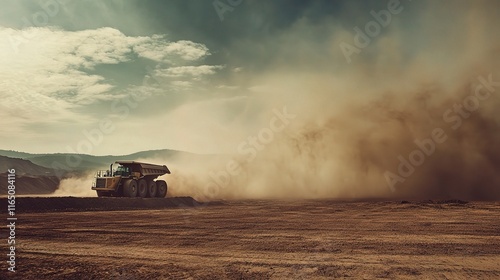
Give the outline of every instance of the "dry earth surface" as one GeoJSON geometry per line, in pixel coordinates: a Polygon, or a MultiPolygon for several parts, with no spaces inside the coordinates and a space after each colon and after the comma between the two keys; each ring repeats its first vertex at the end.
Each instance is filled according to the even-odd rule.
{"type": "MultiPolygon", "coordinates": [[[[500,203],[496,202],[418,202],[405,203],[397,202],[278,201],[230,201],[206,206],[175,208],[151,202],[151,209],[144,209],[148,204],[144,204],[137,209],[103,211],[91,206],[47,212],[46,207],[36,208],[37,199],[30,201],[31,208],[27,213],[22,211],[23,198],[19,198],[18,212],[16,273],[9,273],[4,260],[0,279],[247,279],[415,279],[500,279],[500,203]]],[[[46,200],[39,205],[51,204],[65,198],[52,198],[52,202],[46,200]]],[[[2,240],[8,234],[2,230],[2,240]]],[[[2,208],[7,203],[2,199],[2,208]]],[[[3,252],[7,250],[5,241],[3,252]]]]}

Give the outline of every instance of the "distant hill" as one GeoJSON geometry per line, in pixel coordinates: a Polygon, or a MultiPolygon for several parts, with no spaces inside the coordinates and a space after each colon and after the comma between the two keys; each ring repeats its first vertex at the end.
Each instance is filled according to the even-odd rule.
{"type": "MultiPolygon", "coordinates": [[[[114,155],[99,156],[63,153],[51,154],[33,154],[14,151],[0,150],[0,156],[5,156],[0,159],[0,168],[4,166],[12,168],[8,166],[14,162],[12,160],[8,160],[4,157],[17,158],[22,160],[26,160],[33,164],[53,170],[54,166],[58,169],[64,169],[65,171],[78,172],[82,172],[106,168],[112,163],[118,160],[135,160],[143,158],[174,158],[179,155],[184,154],[195,155],[190,153],[174,150],[165,149],[161,150],[157,150],[143,151],[127,155],[113,156],[114,155]]],[[[39,172],[35,174],[26,171],[27,174],[40,175],[41,170],[33,170],[33,172],[39,172]]],[[[27,170],[31,170],[26,166],[27,170]]],[[[60,174],[62,172],[56,172],[60,174]]]]}
{"type": "Polygon", "coordinates": [[[0,156],[0,173],[6,173],[8,169],[12,169],[12,168],[16,170],[16,174],[21,175],[29,174],[30,175],[34,175],[53,176],[54,174],[53,169],[44,167],[39,165],[35,164],[29,160],[22,159],[18,158],[13,158],[5,156],[0,156]]]}
{"type": "Polygon", "coordinates": [[[0,188],[6,191],[8,182],[7,177],[8,169],[15,169],[15,178],[16,194],[46,194],[53,193],[58,187],[60,180],[55,174],[54,169],[48,168],[35,164],[29,160],[18,158],[13,158],[4,156],[0,156],[0,188]]]}
{"type": "Polygon", "coordinates": [[[0,155],[12,158],[18,158],[25,159],[25,158],[30,156],[34,154],[31,154],[22,152],[7,150],[0,150],[0,155]]]}

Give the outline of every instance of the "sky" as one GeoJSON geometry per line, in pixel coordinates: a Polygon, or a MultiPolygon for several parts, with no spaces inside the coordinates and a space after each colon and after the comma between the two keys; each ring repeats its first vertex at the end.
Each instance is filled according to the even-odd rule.
{"type": "Polygon", "coordinates": [[[238,1],[228,2],[176,0],[172,1],[72,1],[65,0],[14,1],[2,1],[0,16],[0,67],[3,126],[9,126],[9,132],[3,133],[0,148],[35,153],[53,153],[76,152],[99,155],[110,154],[124,154],[144,150],[168,148],[201,153],[228,152],[261,125],[253,123],[264,107],[250,99],[257,93],[265,90],[266,84],[261,79],[266,73],[298,69],[292,76],[314,71],[335,73],[348,66],[340,50],[332,41],[337,29],[346,28],[369,17],[369,10],[386,6],[386,1],[374,1],[368,4],[358,1],[238,1]],[[107,129],[101,129],[101,123],[105,123],[107,129]],[[353,22],[352,15],[360,17],[353,22]]]}

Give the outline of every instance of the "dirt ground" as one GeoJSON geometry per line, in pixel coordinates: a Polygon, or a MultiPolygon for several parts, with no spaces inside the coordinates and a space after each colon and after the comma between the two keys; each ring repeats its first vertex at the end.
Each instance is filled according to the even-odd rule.
{"type": "Polygon", "coordinates": [[[3,262],[0,279],[251,279],[335,279],[339,278],[370,279],[500,279],[500,203],[485,202],[455,203],[347,202],[319,201],[237,201],[193,208],[175,208],[140,210],[96,211],[63,211],[19,213],[17,225],[17,273],[6,272],[7,265],[3,262]]]}

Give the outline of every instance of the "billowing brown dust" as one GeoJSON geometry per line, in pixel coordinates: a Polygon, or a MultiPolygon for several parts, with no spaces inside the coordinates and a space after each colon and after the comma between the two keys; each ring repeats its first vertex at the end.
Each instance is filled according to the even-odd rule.
{"type": "MultiPolygon", "coordinates": [[[[230,153],[224,156],[191,156],[163,159],[144,159],[162,164],[166,162],[173,174],[164,177],[170,185],[169,195],[188,195],[200,199],[289,198],[343,198],[347,199],[386,198],[432,199],[453,198],[470,200],[481,199],[500,199],[500,118],[497,113],[500,103],[500,74],[498,70],[500,49],[500,35],[495,29],[499,24],[497,2],[477,1],[453,5],[454,18],[463,18],[460,22],[446,21],[448,11],[441,3],[429,2],[424,10],[414,12],[409,5],[400,16],[414,15],[416,19],[412,34],[404,33],[396,17],[389,27],[348,63],[338,47],[340,42],[352,43],[352,29],[324,22],[321,30],[330,30],[327,52],[318,52],[318,45],[301,43],[292,61],[278,54],[272,68],[244,78],[252,84],[243,100],[242,117],[226,123],[230,135],[199,135],[210,146],[229,147],[230,153]]],[[[286,48],[293,52],[293,45],[289,42],[316,27],[303,23],[289,30],[288,34],[260,48],[270,51],[286,48]]],[[[189,107],[183,107],[181,123],[200,122],[204,117],[212,115],[215,108],[194,106],[190,113],[189,107]]],[[[220,124],[214,124],[214,131],[221,131],[220,124]]]]}

